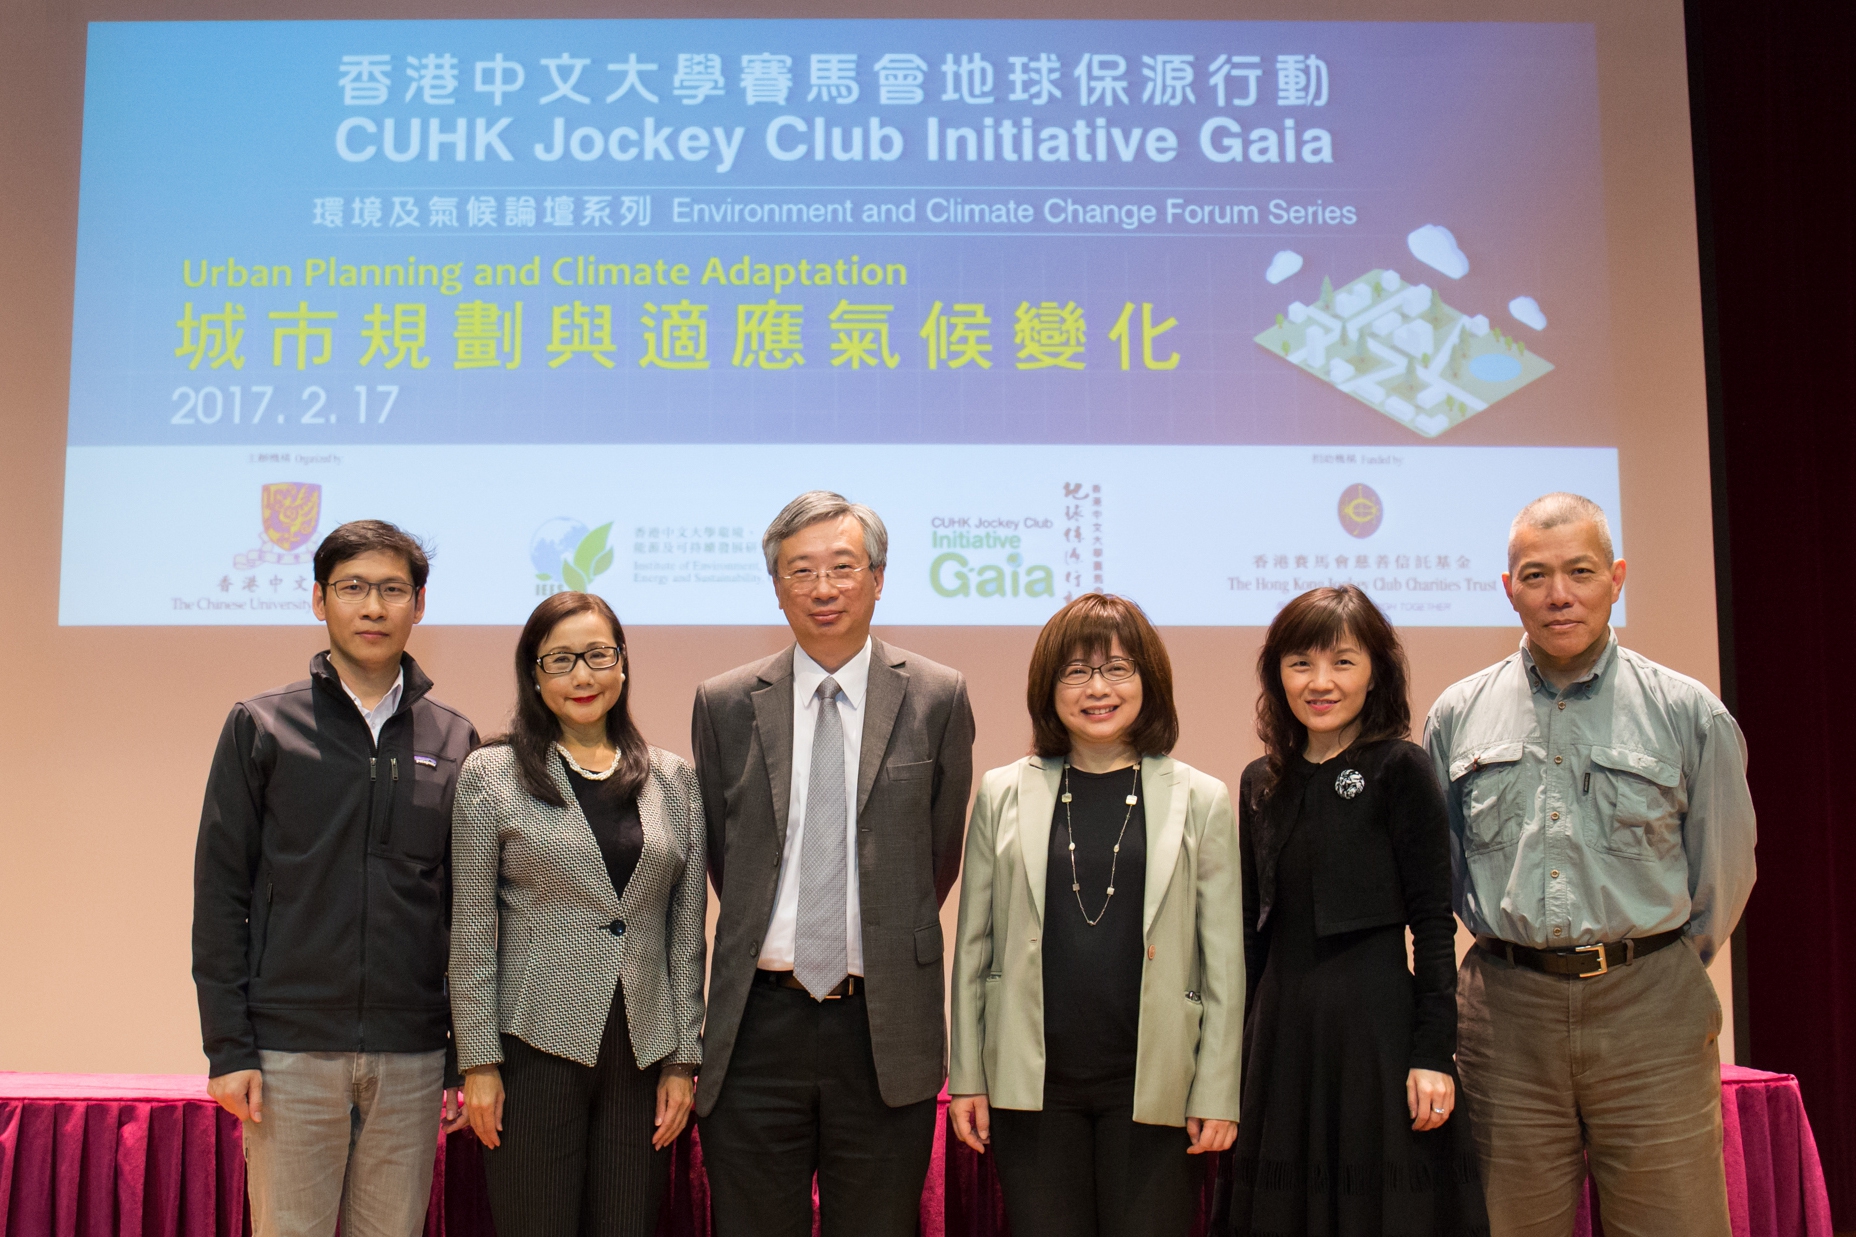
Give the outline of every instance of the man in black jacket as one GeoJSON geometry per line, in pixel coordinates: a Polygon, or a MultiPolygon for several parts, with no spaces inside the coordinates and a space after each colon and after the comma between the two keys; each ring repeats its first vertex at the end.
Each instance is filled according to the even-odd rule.
{"type": "Polygon", "coordinates": [[[212,1096],[244,1122],[254,1237],[327,1237],[340,1217],[346,1237],[417,1237],[426,1213],[446,1074],[450,808],[459,766],[478,739],[468,719],[430,698],[431,682],[403,649],[424,608],[428,558],[418,542],[391,524],[372,520],[346,523],[329,534],[315,553],[314,613],[328,625],[329,650],[312,658],[308,679],[255,696],[233,707],[214,753],[196,852],[193,961],[212,1096]]]}

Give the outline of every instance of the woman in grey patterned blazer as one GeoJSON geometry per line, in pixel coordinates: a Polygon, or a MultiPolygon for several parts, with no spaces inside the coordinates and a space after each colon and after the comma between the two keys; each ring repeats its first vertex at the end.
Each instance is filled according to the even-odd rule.
{"type": "Polygon", "coordinates": [[[518,700],[510,733],[473,753],[461,768],[453,815],[454,905],[449,979],[455,1031],[469,1121],[484,1146],[487,1183],[498,1237],[645,1236],[654,1232],[669,1147],[688,1121],[701,1052],[706,904],[705,828],[695,773],[681,758],[647,745],[629,715],[628,661],[622,628],[606,601],[580,592],[552,594],[530,616],[516,649],[518,700]]]}

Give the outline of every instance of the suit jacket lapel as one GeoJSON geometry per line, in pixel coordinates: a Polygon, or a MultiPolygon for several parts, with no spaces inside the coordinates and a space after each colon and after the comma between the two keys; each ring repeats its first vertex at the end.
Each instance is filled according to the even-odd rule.
{"type": "Polygon", "coordinates": [[[770,785],[776,824],[782,849],[787,835],[790,809],[793,711],[793,658],[790,646],[763,673],[762,686],[750,693],[755,707],[756,727],[770,785]]]}
{"type": "Polygon", "coordinates": [[[1063,762],[1061,758],[1044,758],[1032,756],[1024,761],[1020,769],[1017,800],[1017,828],[1022,867],[1030,887],[1031,899],[1041,927],[1045,917],[1047,870],[1052,818],[1058,798],[1063,762]]]}
{"type": "Polygon", "coordinates": [[[868,801],[884,758],[889,740],[909,682],[909,676],[899,668],[906,659],[892,659],[883,643],[873,638],[866,691],[857,786],[857,811],[861,815],[868,801]]]}
{"type": "MultiPolygon", "coordinates": [[[[666,883],[660,870],[661,859],[673,852],[665,819],[665,808],[663,792],[658,780],[657,764],[653,759],[650,771],[636,798],[643,837],[643,848],[628,889],[653,890],[663,887],[666,883]]],[[[624,901],[627,890],[619,890],[620,900],[624,901]]]]}
{"type": "Polygon", "coordinates": [[[1171,757],[1142,758],[1142,782],[1145,805],[1147,856],[1143,908],[1143,934],[1149,931],[1173,877],[1183,839],[1189,796],[1180,773],[1182,766],[1171,757]]]}

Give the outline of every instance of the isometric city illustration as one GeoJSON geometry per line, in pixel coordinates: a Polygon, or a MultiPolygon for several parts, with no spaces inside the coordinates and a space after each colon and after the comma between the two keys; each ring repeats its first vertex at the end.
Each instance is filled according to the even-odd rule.
{"type": "Polygon", "coordinates": [[[1372,270],[1337,289],[1325,278],[1316,304],[1291,303],[1271,327],[1254,338],[1261,346],[1427,438],[1436,437],[1555,368],[1522,341],[1492,325],[1486,315],[1467,315],[1445,303],[1428,284],[1405,282],[1395,270],[1372,270]]]}

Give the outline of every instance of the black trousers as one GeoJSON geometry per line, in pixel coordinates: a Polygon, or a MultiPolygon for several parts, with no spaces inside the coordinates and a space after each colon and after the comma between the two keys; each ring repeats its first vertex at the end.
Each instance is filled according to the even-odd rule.
{"type": "Polygon", "coordinates": [[[915,1237],[936,1122],[935,1099],[891,1108],[880,1097],[863,995],[818,1002],[804,992],[756,982],[751,990],[718,1102],[699,1125],[716,1237],[811,1237],[813,1175],[817,1175],[822,1237],[915,1237]]]}
{"type": "Polygon", "coordinates": [[[482,1152],[488,1193],[498,1237],[653,1237],[668,1169],[669,1151],[652,1149],[658,1067],[638,1068],[626,1023],[622,987],[615,995],[594,1068],[543,1052],[513,1036],[503,1035],[505,1105],[500,1148],[482,1152]]]}
{"type": "Polygon", "coordinates": [[[1183,1127],[1140,1124],[1133,1120],[1133,1079],[1083,1086],[1046,1086],[1042,1112],[991,1108],[991,1144],[1013,1237],[1185,1237],[1193,1222],[1198,1163],[1186,1154],[1189,1142],[1183,1127]]]}

